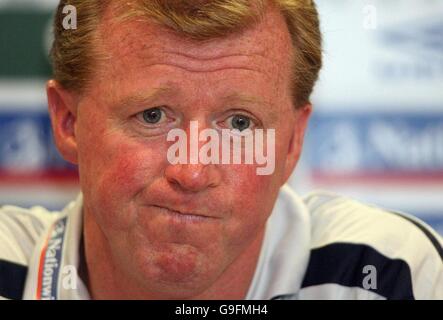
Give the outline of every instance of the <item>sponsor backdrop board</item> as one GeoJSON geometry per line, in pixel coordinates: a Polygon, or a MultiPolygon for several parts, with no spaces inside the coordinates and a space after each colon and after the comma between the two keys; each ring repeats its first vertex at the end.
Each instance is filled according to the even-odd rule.
{"type": "MultiPolygon", "coordinates": [[[[313,97],[315,111],[308,130],[302,159],[290,182],[302,195],[313,189],[325,189],[357,198],[393,210],[409,212],[423,219],[443,234],[443,19],[443,2],[439,0],[316,0],[320,10],[325,46],[325,65],[313,97]]],[[[76,168],[63,161],[54,146],[49,125],[44,88],[45,81],[51,72],[47,57],[50,43],[50,19],[57,0],[0,0],[0,203],[28,206],[36,204],[58,209],[75,196],[79,189],[76,168]]]]}
{"type": "Polygon", "coordinates": [[[52,209],[57,209],[62,207],[78,193],[77,175],[75,168],[64,161],[54,147],[47,110],[45,91],[45,81],[50,75],[50,67],[48,56],[51,40],[51,18],[58,1],[40,0],[0,0],[0,204],[14,204],[27,207],[34,205],[42,205],[52,209]]]}
{"type": "Polygon", "coordinates": [[[313,189],[325,189],[348,195],[391,210],[409,212],[423,219],[443,234],[443,19],[443,1],[402,0],[356,1],[349,0],[335,1],[317,1],[321,14],[325,45],[325,66],[321,74],[313,99],[315,111],[307,135],[304,153],[298,170],[290,180],[303,193],[313,189]]]}

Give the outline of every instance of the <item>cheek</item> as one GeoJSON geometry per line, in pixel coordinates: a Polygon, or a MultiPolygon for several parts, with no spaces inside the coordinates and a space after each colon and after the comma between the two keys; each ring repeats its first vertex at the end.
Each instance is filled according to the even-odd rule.
{"type": "Polygon", "coordinates": [[[262,212],[267,209],[271,209],[282,183],[282,179],[285,166],[288,144],[282,143],[284,139],[277,135],[274,151],[274,156],[270,157],[268,155],[266,164],[260,165],[235,165],[226,167],[225,173],[229,178],[228,185],[232,187],[232,193],[237,201],[233,202],[238,206],[243,206],[246,210],[249,208],[262,212]],[[256,169],[263,168],[272,168],[272,165],[269,164],[272,160],[275,164],[274,169],[271,174],[259,175],[256,169]]]}
{"type": "Polygon", "coordinates": [[[255,236],[260,228],[264,227],[267,219],[271,212],[280,187],[274,175],[262,176],[257,175],[255,167],[251,166],[239,166],[231,169],[229,185],[232,186],[228,189],[233,197],[233,216],[231,222],[227,227],[227,233],[237,235],[232,240],[239,243],[247,238],[255,236]]]}
{"type": "Polygon", "coordinates": [[[83,156],[79,162],[79,167],[82,190],[85,198],[85,203],[91,203],[91,210],[104,228],[124,230],[130,228],[136,221],[136,204],[138,194],[148,187],[157,176],[161,174],[164,163],[162,148],[162,143],[132,141],[127,136],[115,134],[106,136],[96,135],[96,137],[104,137],[101,139],[95,138],[95,142],[83,150],[83,156]]]}

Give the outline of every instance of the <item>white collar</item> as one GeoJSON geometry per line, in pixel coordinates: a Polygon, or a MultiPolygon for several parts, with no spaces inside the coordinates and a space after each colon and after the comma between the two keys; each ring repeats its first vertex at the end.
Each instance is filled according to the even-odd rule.
{"type": "Polygon", "coordinates": [[[265,236],[258,263],[253,280],[249,289],[246,299],[254,300],[261,299],[267,300],[273,298],[285,296],[286,297],[291,296],[295,298],[298,291],[300,290],[309,260],[311,235],[310,216],[307,208],[303,201],[288,185],[284,185],[281,189],[272,213],[267,222],[265,236]]]}

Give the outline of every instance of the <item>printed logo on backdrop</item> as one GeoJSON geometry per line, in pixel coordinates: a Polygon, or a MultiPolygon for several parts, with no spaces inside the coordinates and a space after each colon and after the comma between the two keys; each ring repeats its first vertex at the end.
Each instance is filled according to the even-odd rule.
{"type": "Polygon", "coordinates": [[[318,176],[353,176],[363,181],[365,177],[376,176],[382,177],[396,176],[394,177],[408,176],[443,179],[443,113],[427,114],[392,113],[380,114],[337,114],[316,113],[313,118],[311,125],[316,130],[309,130],[307,137],[307,152],[312,173],[318,176]]]}
{"type": "Polygon", "coordinates": [[[5,116],[0,115],[0,168],[5,171],[19,173],[27,173],[33,171],[39,170],[45,166],[46,162],[46,148],[44,144],[44,134],[38,122],[33,119],[27,118],[11,118],[7,120],[5,116]]]}
{"type": "Polygon", "coordinates": [[[10,112],[4,111],[5,109],[15,109],[11,106],[0,104],[0,110],[4,110],[0,113],[0,178],[4,181],[10,181],[12,182],[30,178],[28,181],[41,182],[43,178],[58,179],[62,177],[71,179],[75,179],[76,175],[76,170],[74,166],[64,161],[56,149],[50,127],[50,122],[48,114],[44,112],[10,112]]]}
{"type": "Polygon", "coordinates": [[[380,28],[378,33],[376,33],[378,42],[382,45],[384,50],[389,54],[390,52],[390,58],[384,57],[378,57],[374,63],[376,73],[379,77],[388,81],[429,80],[443,80],[443,21],[440,13],[423,20],[409,19],[408,20],[390,27],[380,28]]]}

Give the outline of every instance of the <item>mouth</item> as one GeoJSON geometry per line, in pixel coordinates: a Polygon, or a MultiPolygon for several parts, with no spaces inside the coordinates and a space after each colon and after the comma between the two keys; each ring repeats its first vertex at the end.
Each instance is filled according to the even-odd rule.
{"type": "Polygon", "coordinates": [[[180,222],[195,223],[211,221],[217,219],[214,217],[208,216],[203,214],[199,214],[181,211],[181,210],[172,209],[167,207],[155,205],[152,206],[156,208],[157,209],[159,209],[161,213],[167,215],[172,219],[175,221],[180,222]]]}

